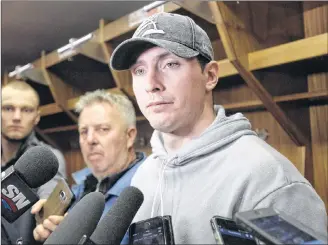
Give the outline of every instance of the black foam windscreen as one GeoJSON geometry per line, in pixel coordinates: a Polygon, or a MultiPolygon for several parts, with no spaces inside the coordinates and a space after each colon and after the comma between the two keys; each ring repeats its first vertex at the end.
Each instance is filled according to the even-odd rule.
{"type": "Polygon", "coordinates": [[[50,148],[45,146],[35,146],[28,149],[17,161],[14,166],[15,171],[18,173],[21,178],[25,181],[28,186],[32,188],[36,188],[44,184],[53,178],[56,174],[59,166],[57,158],[50,148]]]}
{"type": "Polygon", "coordinates": [[[142,192],[137,188],[131,186],[124,189],[114,204],[106,215],[102,219],[99,223],[96,229],[90,238],[95,244],[120,244],[134,217],[143,202],[144,198],[142,192]]]}
{"type": "Polygon", "coordinates": [[[96,227],[103,212],[105,204],[105,199],[104,195],[98,192],[91,192],[82,198],[68,213],[68,214],[51,235],[47,239],[44,244],[78,244],[83,235],[90,236],[96,227]]]}

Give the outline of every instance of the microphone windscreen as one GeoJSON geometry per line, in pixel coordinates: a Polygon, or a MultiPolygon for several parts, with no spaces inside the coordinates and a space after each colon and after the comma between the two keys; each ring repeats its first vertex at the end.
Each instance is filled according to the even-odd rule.
{"type": "Polygon", "coordinates": [[[90,238],[95,244],[120,244],[134,217],[143,202],[144,198],[142,192],[135,187],[130,186],[124,189],[114,204],[110,209],[108,213],[102,218],[97,227],[90,238]]]}
{"type": "Polygon", "coordinates": [[[105,199],[104,195],[98,192],[91,192],[85,196],[69,211],[67,215],[45,242],[44,244],[54,245],[55,244],[78,244],[83,235],[90,236],[96,227],[98,222],[102,215],[104,209],[105,203],[105,199]]]}
{"type": "Polygon", "coordinates": [[[37,188],[49,181],[56,175],[59,166],[57,158],[50,148],[45,146],[35,146],[28,149],[17,161],[14,166],[15,170],[27,185],[32,188],[37,188]]]}

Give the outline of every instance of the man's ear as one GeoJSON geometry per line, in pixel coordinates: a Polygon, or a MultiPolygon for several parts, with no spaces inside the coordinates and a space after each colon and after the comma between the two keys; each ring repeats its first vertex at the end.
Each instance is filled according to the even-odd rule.
{"type": "Polygon", "coordinates": [[[219,67],[217,62],[215,61],[211,61],[205,66],[204,71],[204,73],[206,77],[206,90],[208,91],[212,91],[216,86],[218,82],[219,72],[219,67]]]}
{"type": "Polygon", "coordinates": [[[40,119],[40,111],[41,110],[37,109],[37,115],[34,121],[34,126],[35,126],[39,123],[40,119]]]}
{"type": "Polygon", "coordinates": [[[128,149],[132,147],[133,147],[133,145],[135,141],[137,133],[137,129],[134,127],[129,127],[127,130],[127,147],[128,149]]]}

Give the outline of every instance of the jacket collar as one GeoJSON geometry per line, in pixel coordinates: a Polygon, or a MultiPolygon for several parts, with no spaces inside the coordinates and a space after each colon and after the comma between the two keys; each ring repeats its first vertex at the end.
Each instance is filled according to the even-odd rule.
{"type": "Polygon", "coordinates": [[[130,185],[131,179],[131,178],[134,174],[139,166],[145,159],[145,155],[143,152],[143,157],[142,159],[138,159],[138,161],[134,162],[126,173],[110,188],[106,194],[106,198],[107,198],[112,195],[115,196],[119,196],[124,189],[128,186],[130,185]]]}
{"type": "MultiPolygon", "coordinates": [[[[139,165],[145,160],[146,156],[146,154],[142,152],[136,152],[137,157],[135,161],[131,164],[130,165],[128,171],[111,187],[107,193],[107,195],[114,195],[118,196],[121,192],[126,186],[126,182],[130,181],[130,175],[132,175],[136,170],[139,165]]],[[[91,170],[87,167],[73,173],[72,172],[72,177],[76,184],[79,185],[84,184],[84,182],[87,178],[88,176],[92,174],[91,170]]]]}

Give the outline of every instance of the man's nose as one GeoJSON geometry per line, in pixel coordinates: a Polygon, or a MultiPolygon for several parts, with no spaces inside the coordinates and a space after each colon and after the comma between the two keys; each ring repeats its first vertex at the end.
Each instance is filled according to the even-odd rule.
{"type": "Polygon", "coordinates": [[[88,129],[87,138],[87,143],[90,144],[96,144],[97,142],[95,131],[96,130],[91,129],[89,131],[88,129]]]}
{"type": "Polygon", "coordinates": [[[163,80],[161,74],[159,74],[159,72],[154,70],[149,72],[147,77],[145,78],[146,80],[146,92],[154,92],[163,91],[164,89],[163,80]]]}
{"type": "Polygon", "coordinates": [[[21,119],[22,114],[21,113],[20,109],[15,109],[13,119],[15,121],[20,121],[21,119]]]}

